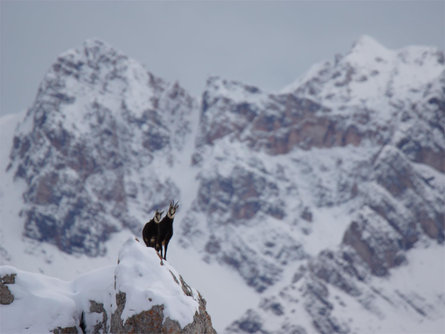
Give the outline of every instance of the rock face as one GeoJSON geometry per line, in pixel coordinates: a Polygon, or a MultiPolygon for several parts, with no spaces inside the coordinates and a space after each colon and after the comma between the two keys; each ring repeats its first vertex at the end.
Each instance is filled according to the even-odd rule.
{"type": "Polygon", "coordinates": [[[116,297],[117,308],[116,312],[112,315],[111,326],[111,333],[182,333],[186,334],[191,333],[216,333],[212,326],[211,320],[205,308],[205,301],[200,295],[199,300],[199,312],[196,312],[193,318],[193,322],[182,328],[178,322],[167,317],[164,317],[164,307],[161,305],[155,305],[149,310],[141,312],[125,320],[125,323],[121,318],[122,312],[126,302],[126,297],[125,293],[119,293],[116,297]]]}
{"type": "MultiPolygon", "coordinates": [[[[291,158],[275,175],[288,177],[287,186],[295,189],[296,197],[302,202],[299,206],[286,205],[284,222],[294,222],[310,234],[317,233],[317,213],[325,209],[333,214],[328,220],[342,230],[336,247],[321,247],[320,251],[301,264],[293,279],[284,285],[278,295],[266,293],[257,307],[248,311],[228,328],[228,332],[243,333],[303,333],[315,331],[321,333],[360,333],[376,331],[375,327],[361,323],[364,313],[357,317],[350,315],[355,305],[376,317],[373,321],[384,323],[384,310],[391,303],[389,314],[397,314],[397,305],[414,310],[414,315],[434,319],[443,319],[445,315],[436,308],[431,308],[417,295],[415,285],[403,292],[401,287],[380,290],[375,277],[389,277],[394,268],[410,263],[408,250],[420,246],[443,245],[445,222],[444,180],[443,168],[445,161],[444,110],[440,101],[444,101],[444,54],[433,49],[409,48],[398,51],[387,50],[366,37],[359,40],[350,53],[332,63],[318,65],[286,92],[298,99],[313,99],[324,107],[314,107],[311,134],[303,137],[308,141],[301,143],[295,136],[293,148],[269,151],[268,139],[275,143],[277,134],[290,132],[277,125],[277,131],[266,140],[255,144],[269,155],[285,154],[291,158]],[[420,79],[410,86],[402,78],[416,74],[420,79]],[[308,316],[311,321],[304,326],[305,320],[295,320],[296,314],[308,316]],[[334,216],[338,213],[334,207],[343,207],[345,212],[340,215],[342,223],[334,216]],[[300,168],[292,167],[292,163],[300,164],[300,168]],[[298,180],[299,177],[312,180],[298,180]],[[310,154],[300,150],[309,150],[310,154]]],[[[241,133],[224,142],[228,147],[249,137],[255,130],[254,121],[241,130],[237,128],[226,134],[241,133]]],[[[247,165],[250,170],[271,174],[273,163],[282,164],[284,159],[269,156],[263,165],[252,163],[247,165]]],[[[268,105],[271,95],[251,101],[251,105],[268,105]]],[[[216,143],[206,142],[201,151],[216,151],[216,143]]],[[[307,121],[304,115],[297,124],[297,132],[301,134],[307,121]]],[[[437,296],[443,295],[443,288],[436,284],[437,296]]],[[[225,97],[226,105],[230,110],[231,101],[225,97]]],[[[335,233],[331,226],[323,225],[327,230],[335,233]]],[[[235,100],[241,93],[234,91],[235,100]]]]}
{"type": "MultiPolygon", "coordinates": [[[[349,52],[330,61],[316,65],[305,75],[280,93],[270,93],[242,83],[215,77],[209,78],[200,101],[195,100],[177,84],[169,84],[149,73],[133,60],[101,42],[88,40],[80,49],[63,54],[45,76],[34,104],[16,132],[9,170],[26,182],[23,213],[26,237],[56,245],[64,252],[96,256],[106,252],[104,244],[113,233],[128,228],[139,234],[144,220],[173,199],[186,203],[175,223],[175,236],[183,248],[192,248],[202,255],[202,261],[230,267],[242,277],[246,284],[261,295],[261,301],[228,327],[227,332],[246,333],[352,333],[381,332],[391,327],[383,319],[385,314],[399,314],[402,324],[412,321],[435,323],[443,315],[443,291],[417,293],[413,286],[402,288],[381,285],[413,261],[409,255],[443,246],[445,223],[445,59],[442,51],[428,47],[409,47],[391,51],[367,36],[359,39],[349,52]]],[[[98,330],[132,330],[134,314],[125,314],[130,293],[123,288],[117,290],[112,313],[106,312],[106,304],[98,299],[84,306],[85,318],[94,317],[98,330]]],[[[170,320],[169,311],[153,303],[140,316],[141,321],[149,321],[149,313],[170,320]]],[[[199,297],[193,295],[199,311],[199,297]]]]}
{"type": "Polygon", "coordinates": [[[16,274],[8,274],[1,277],[0,278],[0,304],[3,305],[7,305],[11,304],[14,300],[14,296],[11,292],[8,287],[8,285],[16,283],[15,282],[15,280],[16,274]]]}
{"type": "Polygon", "coordinates": [[[1,328],[2,333],[10,333],[30,330],[34,332],[77,333],[216,333],[212,326],[211,319],[206,310],[206,302],[196,290],[190,287],[166,261],[161,265],[160,260],[152,248],[147,248],[131,238],[123,245],[117,267],[103,268],[83,276],[71,282],[65,282],[41,275],[24,272],[9,266],[0,267],[2,277],[1,286],[2,304],[7,304],[0,309],[2,321],[1,328]],[[22,315],[32,311],[39,313],[24,320],[22,315]],[[3,293],[6,284],[10,287],[9,292],[12,298],[3,293]],[[20,297],[14,302],[14,294],[20,297]]]}
{"type": "Polygon", "coordinates": [[[182,150],[190,132],[190,115],[194,107],[193,99],[177,84],[169,84],[147,72],[141,65],[102,42],[89,39],[81,49],[69,51],[61,55],[47,73],[41,84],[35,101],[16,134],[11,155],[16,177],[24,179],[28,186],[24,196],[26,206],[23,211],[25,218],[25,235],[30,238],[54,244],[67,253],[85,253],[93,257],[105,253],[103,244],[113,232],[126,228],[139,232],[138,212],[151,213],[152,209],[169,202],[179,190],[169,179],[161,181],[151,165],[155,157],[158,164],[172,165],[177,151],[182,150]],[[144,198],[144,202],[138,203],[130,198],[144,198]]]}
{"type": "Polygon", "coordinates": [[[333,212],[342,220],[337,245],[343,243],[352,247],[375,275],[386,276],[388,269],[403,263],[403,253],[425,234],[441,244],[444,233],[444,202],[442,197],[445,150],[443,93],[445,69],[443,53],[432,48],[408,48],[396,51],[387,50],[369,37],[362,37],[349,53],[330,62],[315,66],[307,75],[281,94],[271,94],[241,83],[217,78],[210,78],[202,99],[200,131],[193,161],[200,169],[198,174],[199,188],[194,207],[184,226],[184,245],[196,234],[200,239],[189,242],[207,251],[209,259],[213,258],[237,268],[248,283],[260,292],[277,281],[287,261],[295,262],[307,258],[311,250],[303,245],[325,217],[316,212],[333,212]],[[207,217],[207,225],[195,226],[200,216],[207,217]],[[415,75],[418,80],[408,83],[405,79],[415,75]],[[202,234],[207,235],[207,242],[202,243],[202,234]]]}

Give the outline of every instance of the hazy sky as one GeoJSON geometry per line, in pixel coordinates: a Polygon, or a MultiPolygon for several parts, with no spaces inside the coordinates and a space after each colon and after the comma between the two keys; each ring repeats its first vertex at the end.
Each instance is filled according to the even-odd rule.
{"type": "Polygon", "coordinates": [[[281,2],[251,1],[235,2],[172,1],[168,2],[134,1],[11,1],[0,0],[1,20],[1,59],[0,114],[22,111],[32,105],[40,80],[60,53],[68,49],[78,47],[87,38],[99,38],[144,64],[150,72],[169,81],[177,80],[196,96],[200,95],[208,75],[217,75],[255,85],[265,90],[278,90],[292,82],[314,63],[334,58],[335,53],[346,53],[354,41],[362,34],[370,35],[389,48],[399,48],[411,44],[437,46],[443,50],[445,46],[445,1],[291,1],[281,2]]]}

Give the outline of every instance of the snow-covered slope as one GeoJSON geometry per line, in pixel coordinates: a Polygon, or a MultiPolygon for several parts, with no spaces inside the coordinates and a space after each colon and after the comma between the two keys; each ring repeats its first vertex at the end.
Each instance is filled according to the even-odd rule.
{"type": "Polygon", "coordinates": [[[338,279],[339,274],[329,270],[329,265],[325,265],[324,272],[304,274],[302,269],[283,287],[266,293],[257,307],[249,310],[226,331],[233,333],[310,333],[314,332],[333,333],[442,333],[445,324],[444,313],[444,284],[445,266],[441,260],[444,254],[443,246],[435,245],[425,248],[424,245],[409,253],[405,264],[391,271],[391,275],[383,279],[381,278],[365,276],[362,280],[354,282],[354,292],[345,293],[344,287],[326,284],[326,279],[333,280],[338,279]],[[327,275],[320,280],[320,275],[327,275]]]}
{"type": "Polygon", "coordinates": [[[316,97],[319,102],[328,107],[337,107],[342,104],[349,107],[354,105],[373,109],[377,106],[383,106],[384,110],[375,110],[379,113],[379,118],[386,118],[390,116],[385,110],[390,101],[408,104],[416,102],[430,92],[431,84],[439,79],[443,74],[444,59],[443,52],[433,47],[409,46],[396,51],[385,48],[370,36],[362,36],[354,44],[350,51],[343,55],[338,55],[333,62],[328,61],[315,65],[304,75],[295,82],[284,89],[285,93],[298,91],[300,95],[316,97]]]}
{"type": "Polygon", "coordinates": [[[50,332],[79,333],[139,332],[142,328],[145,332],[197,333],[214,333],[211,322],[205,308],[205,302],[197,291],[189,286],[171,265],[166,262],[160,263],[160,259],[154,250],[131,238],[123,246],[120,252],[117,265],[104,267],[83,275],[72,281],[65,281],[40,274],[23,271],[11,266],[0,266],[1,289],[0,328],[2,333],[46,333],[50,332]]]}
{"type": "MultiPolygon", "coordinates": [[[[444,187],[445,155],[444,62],[443,53],[432,48],[407,48],[397,52],[386,49],[368,37],[359,40],[349,54],[323,66],[323,70],[311,70],[294,88],[275,95],[222,79],[212,79],[204,95],[203,108],[203,130],[195,162],[203,167],[199,175],[202,189],[202,197],[198,197],[195,207],[210,218],[200,231],[208,231],[207,243],[192,241],[210,252],[208,259],[228,264],[238,269],[249,285],[264,293],[261,302],[228,328],[228,332],[300,332],[316,330],[321,333],[344,332],[360,332],[370,313],[376,312],[376,322],[381,317],[381,328],[403,331],[405,327],[399,321],[396,314],[416,322],[433,322],[436,332],[444,322],[443,302],[444,286],[436,283],[434,301],[426,307],[415,295],[415,289],[400,293],[404,298],[394,298],[397,286],[392,286],[391,296],[379,295],[370,282],[374,276],[389,278],[393,268],[409,261],[407,256],[412,248],[432,247],[436,243],[443,244],[445,214],[444,187]],[[390,57],[395,70],[374,68],[376,77],[359,80],[355,76],[374,67],[368,57],[390,57]],[[338,289],[355,302],[339,305],[331,299],[338,289]],[[410,318],[409,312],[397,313],[399,308],[417,308],[424,319],[410,318]],[[411,82],[399,79],[419,75],[419,80],[411,82]],[[385,300],[391,300],[394,310],[388,310],[385,300]],[[381,93],[393,86],[393,94],[381,93]],[[384,313],[395,315],[384,321],[384,313]],[[276,323],[269,319],[275,314],[276,323]]],[[[423,278],[412,275],[413,285],[422,284],[423,278]]],[[[192,234],[202,238],[198,227],[192,234]]],[[[441,269],[440,257],[433,260],[441,269]]],[[[440,246],[436,254],[444,251],[440,246]]]]}
{"type": "Polygon", "coordinates": [[[425,331],[438,329],[444,323],[444,288],[435,280],[416,293],[416,285],[424,285],[428,273],[417,273],[421,261],[435,267],[440,279],[444,278],[439,254],[443,253],[445,210],[445,64],[443,52],[431,47],[410,47],[391,51],[365,35],[343,56],[313,67],[308,73],[280,93],[272,93],[238,82],[211,76],[199,102],[195,100],[177,84],[170,84],[146,71],[141,65],[104,43],[88,40],[82,47],[61,55],[42,81],[36,100],[12,137],[11,128],[18,118],[3,119],[12,150],[2,175],[2,198],[0,208],[7,218],[0,227],[2,263],[64,277],[112,261],[123,239],[140,233],[144,222],[151,218],[154,209],[165,208],[170,200],[180,200],[181,207],[175,220],[175,232],[169,251],[169,261],[205,294],[217,330],[235,332],[361,333],[382,330],[404,331],[408,327],[425,331]],[[408,283],[400,288],[400,276],[413,270],[408,283]]]}

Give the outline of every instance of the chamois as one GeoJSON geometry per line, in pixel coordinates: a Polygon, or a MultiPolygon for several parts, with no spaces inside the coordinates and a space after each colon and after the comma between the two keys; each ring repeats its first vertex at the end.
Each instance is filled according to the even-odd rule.
{"type": "Polygon", "coordinates": [[[156,251],[160,251],[160,243],[158,242],[159,228],[159,223],[160,223],[163,211],[160,211],[156,210],[154,216],[150,221],[146,223],[143,229],[142,234],[143,239],[147,247],[152,247],[156,249],[156,251]]]}
{"type": "Polygon", "coordinates": [[[158,240],[160,246],[161,254],[161,258],[163,257],[167,261],[166,257],[168,244],[173,234],[173,222],[175,215],[176,211],[179,207],[178,202],[175,203],[171,200],[167,214],[161,221],[159,225],[159,229],[158,240]],[[163,249],[164,246],[164,251],[163,249]]]}

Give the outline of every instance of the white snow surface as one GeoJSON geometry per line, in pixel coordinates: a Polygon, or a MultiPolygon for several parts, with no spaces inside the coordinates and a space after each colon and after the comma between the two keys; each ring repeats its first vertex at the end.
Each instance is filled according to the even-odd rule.
{"type": "MultiPolygon", "coordinates": [[[[425,240],[408,254],[406,264],[399,267],[391,269],[391,275],[385,278],[373,277],[365,283],[360,283],[365,292],[359,299],[355,298],[332,285],[327,286],[327,301],[331,303],[333,315],[345,324],[349,333],[371,334],[375,333],[392,334],[413,333],[437,334],[442,333],[445,325],[445,264],[443,260],[444,252],[443,245],[431,244],[429,240],[425,240]]],[[[298,319],[298,324],[307,328],[312,328],[303,296],[307,293],[307,281],[301,279],[294,283],[291,275],[286,279],[289,285],[284,285],[279,289],[273,289],[265,293],[260,303],[263,307],[256,309],[263,320],[263,331],[282,333],[281,328],[282,324],[298,319]],[[283,314],[275,314],[264,307],[270,300],[283,305],[283,314]]],[[[322,319],[324,314],[319,314],[322,319]]]]}
{"type": "MultiPolygon", "coordinates": [[[[390,276],[384,279],[373,277],[368,285],[379,291],[380,296],[387,297],[372,301],[374,312],[363,312],[363,307],[351,298],[337,289],[330,287],[332,295],[342,296],[336,299],[341,300],[349,307],[357,310],[356,314],[350,314],[350,322],[351,328],[354,333],[434,333],[441,333],[445,328],[445,280],[445,262],[442,260],[445,254],[443,246],[437,244],[426,247],[420,245],[408,253],[406,265],[392,269],[390,276]],[[406,303],[405,299],[410,299],[412,303],[406,303]]],[[[342,318],[342,307],[335,307],[335,314],[342,318]]]]}
{"type": "Polygon", "coordinates": [[[11,274],[16,274],[15,283],[7,286],[15,298],[11,305],[0,305],[0,329],[1,333],[47,333],[58,327],[70,327],[73,323],[80,323],[80,315],[76,300],[78,297],[72,288],[71,282],[65,281],[40,274],[22,271],[11,266],[2,266],[0,269],[0,276],[11,274]]]}
{"type": "Polygon", "coordinates": [[[235,319],[241,316],[244,311],[253,305],[256,305],[261,298],[254,290],[247,287],[241,277],[235,272],[215,263],[207,263],[202,261],[200,254],[191,248],[185,249],[178,245],[178,243],[172,242],[169,251],[169,261],[181,274],[185,281],[197,288],[207,303],[206,308],[211,317],[213,326],[218,333],[223,331],[223,329],[235,319]]]}
{"type": "Polygon", "coordinates": [[[120,251],[118,264],[100,268],[82,275],[71,281],[67,281],[41,274],[27,272],[8,265],[0,266],[0,277],[10,274],[16,274],[15,283],[7,285],[15,298],[11,305],[0,305],[0,330],[1,334],[12,333],[47,333],[58,327],[71,327],[75,324],[80,324],[82,310],[89,310],[89,300],[102,303],[107,311],[109,321],[116,308],[114,295],[120,292],[126,292],[126,303],[121,318],[125,321],[129,317],[150,309],[155,305],[164,305],[164,316],[177,321],[182,328],[193,321],[193,317],[199,307],[198,292],[191,287],[192,296],[186,295],[180,285],[180,276],[174,268],[164,261],[162,266],[160,260],[154,249],[148,248],[131,237],[125,242],[120,251]],[[111,309],[107,308],[112,305],[111,309]]]}
{"type": "Polygon", "coordinates": [[[198,298],[198,292],[194,289],[192,289],[193,298],[186,295],[182,290],[181,286],[174,281],[180,282],[180,276],[172,266],[165,261],[160,266],[160,259],[153,248],[147,248],[145,245],[130,238],[124,245],[119,254],[119,262],[115,270],[116,282],[116,290],[126,293],[127,301],[122,316],[123,320],[150,308],[155,305],[164,305],[164,316],[179,322],[182,328],[193,321],[193,317],[199,307],[198,298]]]}
{"type": "Polygon", "coordinates": [[[298,91],[300,96],[307,96],[330,108],[335,112],[349,111],[353,107],[361,107],[377,112],[382,121],[391,119],[394,105],[408,105],[420,100],[429,83],[433,82],[443,74],[444,66],[438,62],[430,60],[437,56],[439,50],[433,47],[417,46],[411,46],[395,50],[388,49],[370,36],[364,35],[357,40],[349,52],[343,56],[338,56],[334,62],[326,61],[314,65],[303,75],[293,83],[283,88],[282,93],[298,91]],[[388,109],[388,104],[393,106],[388,109]]]}

